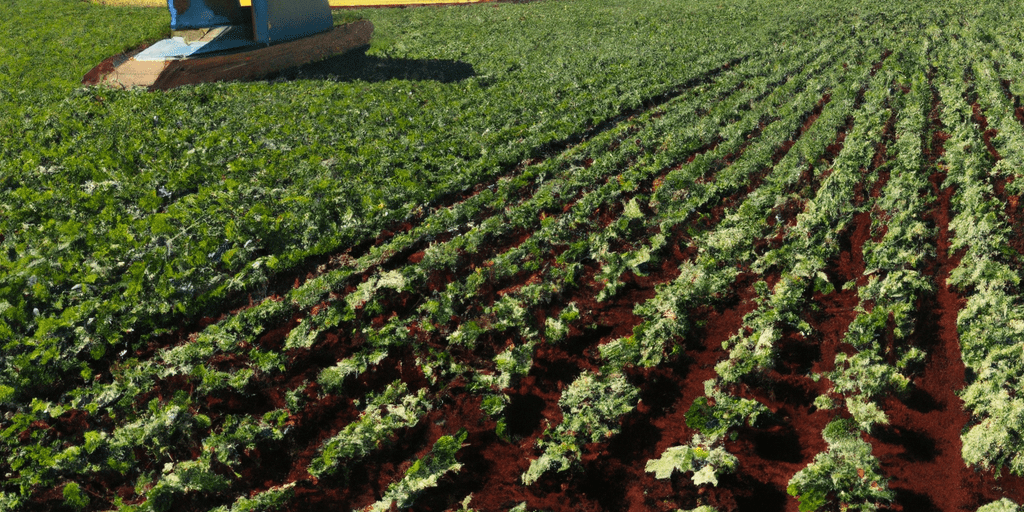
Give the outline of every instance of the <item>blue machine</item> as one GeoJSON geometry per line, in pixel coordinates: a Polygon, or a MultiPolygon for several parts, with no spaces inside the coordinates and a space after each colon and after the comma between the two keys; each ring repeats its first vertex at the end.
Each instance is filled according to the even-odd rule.
{"type": "Polygon", "coordinates": [[[267,44],[304,37],[329,30],[333,27],[333,21],[328,0],[252,0],[254,36],[256,42],[267,44]]]}
{"type": "Polygon", "coordinates": [[[239,0],[168,0],[172,30],[180,30],[210,28],[218,26],[251,24],[254,42],[268,44],[305,37],[330,30],[334,26],[328,0],[252,0],[251,12],[240,5],[239,0]]]}
{"type": "Polygon", "coordinates": [[[171,30],[183,30],[216,27],[214,26],[243,24],[247,22],[246,15],[238,0],[168,0],[168,4],[171,15],[171,30]]]}

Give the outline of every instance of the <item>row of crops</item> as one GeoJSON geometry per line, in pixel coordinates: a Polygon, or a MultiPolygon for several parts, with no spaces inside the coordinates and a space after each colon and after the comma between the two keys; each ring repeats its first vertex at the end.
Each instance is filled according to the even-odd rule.
{"type": "Polygon", "coordinates": [[[160,93],[77,87],[76,80],[103,57],[162,34],[166,13],[65,1],[16,1],[0,6],[0,30],[52,14],[21,37],[46,44],[0,46],[0,203],[0,474],[0,509],[151,510],[672,510],[1018,510],[1024,498],[1022,371],[1020,151],[1024,144],[1022,8],[1006,1],[938,6],[886,3],[557,1],[357,12],[378,27],[372,48],[257,83],[204,85],[160,93]],[[137,32],[110,31],[130,16],[137,32]]]}

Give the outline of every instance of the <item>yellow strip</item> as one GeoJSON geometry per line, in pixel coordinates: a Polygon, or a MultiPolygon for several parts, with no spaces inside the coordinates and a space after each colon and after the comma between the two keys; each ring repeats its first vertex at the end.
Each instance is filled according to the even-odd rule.
{"type": "MultiPolygon", "coordinates": [[[[476,3],[484,0],[329,0],[329,4],[334,7],[348,7],[369,6],[392,5],[429,4],[462,3],[476,3]]],[[[167,0],[91,0],[95,3],[103,5],[122,6],[167,7],[167,0]]],[[[241,5],[246,6],[251,6],[251,0],[241,0],[241,5]]]]}

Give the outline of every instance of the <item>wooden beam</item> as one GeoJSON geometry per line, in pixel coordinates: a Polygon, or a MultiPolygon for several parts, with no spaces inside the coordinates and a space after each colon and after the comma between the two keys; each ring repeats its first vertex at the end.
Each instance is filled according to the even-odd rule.
{"type": "Polygon", "coordinates": [[[368,44],[375,29],[369,20],[360,20],[355,22],[335,27],[330,31],[304,38],[268,46],[256,46],[228,54],[200,56],[176,60],[156,61],[138,61],[123,55],[116,56],[99,65],[87,74],[82,83],[87,85],[100,83],[119,88],[146,87],[150,90],[166,90],[184,85],[220,81],[246,81],[257,80],[279,71],[328,58],[368,44]]]}

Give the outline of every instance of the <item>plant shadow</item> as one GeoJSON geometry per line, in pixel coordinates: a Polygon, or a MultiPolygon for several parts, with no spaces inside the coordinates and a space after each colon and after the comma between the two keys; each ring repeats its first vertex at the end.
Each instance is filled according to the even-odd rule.
{"type": "Polygon", "coordinates": [[[384,58],[367,54],[368,44],[350,51],[316,62],[283,70],[267,78],[271,80],[287,80],[306,79],[317,80],[382,82],[392,80],[434,81],[444,83],[455,83],[477,75],[471,64],[459,61],[439,59],[416,59],[384,58]]]}

